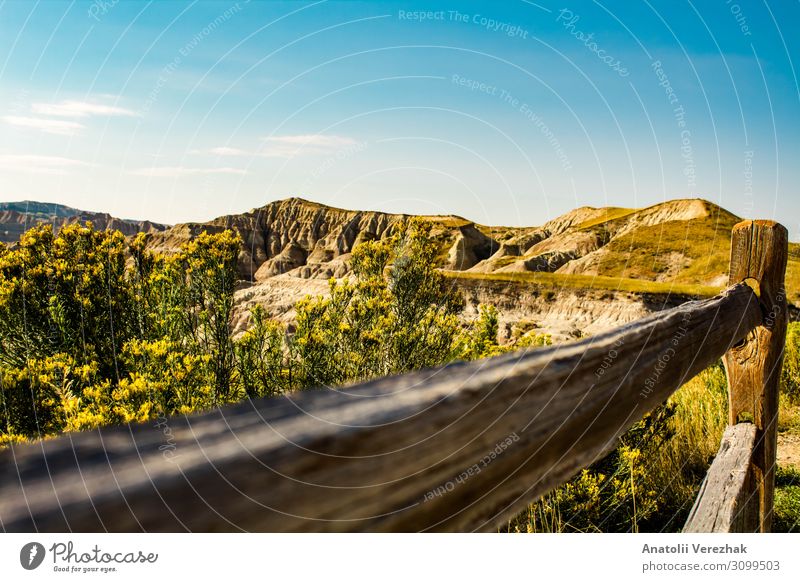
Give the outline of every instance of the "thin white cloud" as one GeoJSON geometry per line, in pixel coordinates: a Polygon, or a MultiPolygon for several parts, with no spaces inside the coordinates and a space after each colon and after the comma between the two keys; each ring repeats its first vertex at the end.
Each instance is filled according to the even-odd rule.
{"type": "Polygon", "coordinates": [[[57,103],[33,103],[30,108],[30,115],[6,115],[1,118],[4,123],[20,128],[31,129],[57,135],[74,135],[79,133],[86,127],[74,119],[82,119],[94,116],[123,116],[128,117],[137,116],[136,112],[124,108],[106,104],[72,100],[65,100],[57,103]]]}
{"type": "Polygon", "coordinates": [[[307,135],[295,135],[273,136],[262,138],[263,146],[256,151],[248,151],[243,149],[226,146],[215,147],[209,150],[194,150],[190,153],[235,157],[247,157],[290,158],[305,155],[312,155],[329,154],[358,143],[354,138],[333,135],[309,134],[307,135]]]}
{"type": "Polygon", "coordinates": [[[82,161],[69,158],[54,156],[30,155],[0,155],[0,169],[7,171],[13,171],[29,173],[62,175],[67,173],[70,170],[88,167],[92,165],[82,161]]]}
{"type": "Polygon", "coordinates": [[[216,147],[209,150],[209,153],[214,155],[221,156],[247,156],[251,154],[243,149],[233,148],[224,146],[222,147],[216,147]]]}
{"type": "Polygon", "coordinates": [[[81,131],[85,127],[81,123],[70,121],[50,119],[37,117],[15,116],[11,115],[9,116],[3,116],[2,120],[6,123],[13,126],[29,129],[34,129],[48,133],[60,135],[72,135],[81,131]]]}
{"type": "Polygon", "coordinates": [[[299,145],[304,145],[312,147],[323,147],[327,148],[334,147],[341,147],[355,143],[354,139],[347,137],[333,135],[311,134],[305,135],[295,135],[271,136],[262,138],[263,142],[272,143],[299,145]]]}
{"type": "Polygon", "coordinates": [[[309,134],[307,135],[296,135],[274,136],[262,138],[264,144],[263,148],[259,151],[259,155],[267,157],[275,157],[288,158],[300,155],[314,155],[332,153],[344,147],[353,145],[358,142],[352,138],[333,135],[309,134]]]}
{"type": "Polygon", "coordinates": [[[92,116],[121,116],[130,117],[137,116],[137,113],[131,110],[115,106],[81,101],[69,100],[65,100],[58,103],[35,103],[31,105],[31,111],[36,114],[60,117],[85,118],[92,116]]]}
{"type": "Polygon", "coordinates": [[[159,167],[143,168],[131,171],[131,174],[139,176],[154,177],[178,177],[194,175],[224,174],[239,175],[243,175],[248,172],[242,169],[229,167],[213,168],[199,168],[180,166],[170,166],[168,167],[159,167]]]}

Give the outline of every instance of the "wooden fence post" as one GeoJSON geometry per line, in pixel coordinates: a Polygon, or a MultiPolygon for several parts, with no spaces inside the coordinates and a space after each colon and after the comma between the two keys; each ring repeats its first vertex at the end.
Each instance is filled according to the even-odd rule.
{"type": "Polygon", "coordinates": [[[730,283],[750,282],[759,298],[764,318],[761,325],[751,332],[744,341],[733,347],[723,358],[729,385],[729,424],[734,425],[740,422],[752,422],[757,429],[756,444],[751,466],[751,491],[750,498],[744,509],[751,517],[744,517],[755,526],[755,531],[770,532],[772,521],[777,438],[778,391],[787,323],[787,306],[784,282],[788,251],[788,232],[783,226],[773,221],[759,220],[738,223],[733,229],[730,268],[730,283]]]}

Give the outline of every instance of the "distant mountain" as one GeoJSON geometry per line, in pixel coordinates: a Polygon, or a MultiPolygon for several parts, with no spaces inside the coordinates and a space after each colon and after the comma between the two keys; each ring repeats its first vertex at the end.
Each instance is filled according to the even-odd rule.
{"type": "Polygon", "coordinates": [[[0,212],[12,211],[43,219],[60,218],[65,218],[81,214],[83,211],[70,207],[56,203],[52,203],[32,201],[21,201],[19,202],[0,202],[0,212]]]}
{"type": "MultiPolygon", "coordinates": [[[[682,285],[721,287],[726,283],[731,229],[740,219],[719,206],[703,199],[676,199],[640,209],[580,207],[539,226],[521,227],[484,226],[455,215],[424,216],[434,224],[438,266],[464,278],[523,279],[526,274],[551,273],[568,283],[571,276],[610,277],[682,285]]],[[[389,237],[396,227],[412,215],[340,209],[298,198],[288,198],[243,213],[219,217],[205,223],[187,223],[170,226],[144,221],[122,220],[103,213],[88,212],[56,204],[33,202],[0,203],[0,240],[11,243],[35,223],[49,222],[58,227],[72,222],[90,220],[99,228],[115,228],[130,236],[138,232],[148,233],[148,247],[154,250],[172,252],[203,231],[218,232],[232,227],[240,232],[245,243],[239,261],[240,278],[256,284],[281,275],[294,279],[324,279],[347,276],[353,247],[363,241],[389,237]]],[[[787,285],[792,303],[800,303],[797,289],[800,285],[800,246],[791,243],[787,285]]]]}
{"type": "MultiPolygon", "coordinates": [[[[348,274],[350,253],[360,242],[389,236],[397,224],[410,219],[410,215],[338,209],[298,198],[291,198],[271,203],[245,213],[220,217],[205,223],[179,224],[161,233],[150,236],[150,248],[165,251],[173,250],[203,231],[218,232],[232,227],[240,232],[245,242],[240,261],[240,271],[242,278],[258,282],[283,273],[305,279],[339,277],[348,274]]],[[[435,223],[435,232],[440,247],[457,246],[462,239],[470,241],[464,246],[469,257],[466,263],[459,253],[450,258],[442,256],[441,266],[460,269],[488,256],[496,244],[473,223],[457,216],[428,216],[424,218],[435,223]]]]}
{"type": "Polygon", "coordinates": [[[16,242],[23,233],[37,224],[48,223],[53,225],[57,229],[67,224],[90,221],[99,229],[116,229],[128,236],[141,232],[160,232],[166,230],[170,226],[148,221],[139,221],[116,218],[106,213],[91,212],[73,208],[59,204],[31,201],[21,201],[19,202],[0,202],[0,242],[9,243],[16,242]]]}
{"type": "MultiPolygon", "coordinates": [[[[641,209],[583,207],[569,212],[537,227],[493,227],[481,225],[457,216],[426,216],[434,225],[433,234],[439,247],[438,262],[443,269],[476,274],[543,272],[621,277],[688,284],[720,286],[724,284],[727,270],[731,228],[740,218],[710,202],[700,199],[670,201],[641,209]]],[[[245,243],[240,262],[241,277],[257,282],[282,274],[298,278],[328,278],[347,275],[351,250],[358,242],[389,236],[396,224],[409,219],[409,215],[339,209],[297,198],[289,198],[240,214],[220,217],[205,223],[180,224],[150,237],[150,248],[170,251],[204,230],[215,232],[234,227],[242,234],[245,243]]]]}
{"type": "MultiPolygon", "coordinates": [[[[700,199],[677,199],[640,209],[580,207],[539,226],[521,227],[485,226],[455,215],[425,216],[433,225],[437,263],[463,292],[467,306],[464,317],[475,317],[480,303],[495,304],[501,311],[501,334],[511,338],[515,329],[533,333],[548,332],[561,339],[614,327],[696,296],[712,294],[727,283],[731,228],[741,219],[711,202],[700,199]]],[[[107,214],[86,212],[58,205],[30,202],[0,203],[0,240],[12,242],[27,228],[44,221],[59,225],[90,219],[99,228],[118,228],[128,235],[145,231],[149,249],[171,253],[203,231],[220,232],[233,227],[245,241],[239,259],[239,273],[243,283],[237,293],[236,329],[243,329],[250,306],[261,303],[273,317],[292,324],[295,302],[308,294],[327,294],[327,279],[348,276],[352,249],[361,242],[389,237],[399,224],[414,217],[410,215],[340,209],[298,198],[288,198],[239,214],[224,216],[202,223],[185,223],[172,226],[113,218],[107,214]]],[[[791,243],[786,286],[790,303],[800,306],[800,245],[791,243]]]]}

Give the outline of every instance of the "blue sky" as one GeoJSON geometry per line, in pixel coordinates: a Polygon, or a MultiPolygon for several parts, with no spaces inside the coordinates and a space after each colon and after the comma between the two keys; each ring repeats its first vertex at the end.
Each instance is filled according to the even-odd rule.
{"type": "Polygon", "coordinates": [[[536,225],[579,205],[642,207],[672,198],[704,197],[742,216],[781,220],[797,241],[800,230],[800,94],[797,83],[799,2],[666,2],[313,2],[0,1],[0,200],[40,199],[125,216],[173,223],[239,212],[294,194],[341,207],[415,213],[455,213],[486,224],[536,225]]]}

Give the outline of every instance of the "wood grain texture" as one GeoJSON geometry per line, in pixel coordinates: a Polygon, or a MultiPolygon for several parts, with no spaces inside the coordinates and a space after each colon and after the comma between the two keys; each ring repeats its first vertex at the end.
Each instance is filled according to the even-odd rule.
{"type": "Polygon", "coordinates": [[[700,492],[683,530],[688,533],[751,532],[759,531],[759,517],[758,504],[752,504],[751,499],[758,500],[758,491],[755,485],[751,468],[751,461],[756,443],[757,428],[751,423],[741,423],[729,427],[725,430],[719,450],[701,487],[700,492]]]}
{"type": "Polygon", "coordinates": [[[5,531],[453,531],[494,530],[535,498],[564,481],[608,451],[624,431],[687,380],[712,363],[762,321],[754,291],[741,284],[710,300],[691,302],[584,341],[382,379],[344,390],[322,390],[238,404],[196,416],[167,418],[158,423],[102,429],[10,448],[0,454],[0,523],[5,531]]]}
{"type": "Polygon", "coordinates": [[[771,221],[746,221],[735,225],[732,234],[730,277],[731,284],[749,280],[760,290],[759,297],[763,314],[763,322],[749,334],[743,343],[734,347],[724,358],[729,388],[729,424],[735,424],[741,420],[752,421],[758,430],[756,453],[753,458],[754,476],[759,494],[753,501],[759,505],[760,531],[770,531],[772,520],[777,437],[778,392],[787,324],[787,304],[784,282],[788,253],[788,232],[782,225],[771,221]]]}

